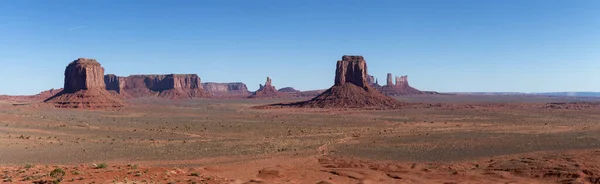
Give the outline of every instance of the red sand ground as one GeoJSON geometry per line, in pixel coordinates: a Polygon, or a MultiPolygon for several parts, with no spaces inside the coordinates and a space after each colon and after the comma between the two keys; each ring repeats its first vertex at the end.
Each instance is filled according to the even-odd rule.
{"type": "MultiPolygon", "coordinates": [[[[600,183],[600,126],[599,122],[600,102],[551,102],[557,99],[518,99],[511,103],[504,99],[490,99],[495,102],[462,102],[424,103],[422,97],[402,99],[408,102],[400,109],[388,110],[284,108],[255,111],[252,106],[279,102],[275,100],[212,99],[177,101],[162,101],[158,99],[137,99],[128,101],[128,106],[116,111],[69,110],[42,106],[14,105],[6,100],[0,102],[0,181],[17,183],[48,182],[60,180],[64,183],[319,183],[569,183],[600,183]],[[64,176],[50,173],[58,168],[64,171],[64,176]],[[107,168],[99,168],[100,163],[106,163],[107,168]]],[[[436,101],[456,98],[433,96],[436,101]]]]}

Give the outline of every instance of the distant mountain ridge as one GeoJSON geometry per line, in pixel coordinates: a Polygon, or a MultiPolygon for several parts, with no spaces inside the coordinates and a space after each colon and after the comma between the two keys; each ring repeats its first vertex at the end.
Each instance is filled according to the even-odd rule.
{"type": "Polygon", "coordinates": [[[547,92],[545,93],[530,93],[533,94],[537,95],[554,96],[562,96],[581,97],[600,97],[600,92],[547,92]]]}
{"type": "Polygon", "coordinates": [[[553,96],[580,97],[600,97],[600,92],[552,92],[534,93],[514,92],[450,92],[454,94],[471,95],[523,95],[530,96],[528,95],[547,96],[553,96]]]}

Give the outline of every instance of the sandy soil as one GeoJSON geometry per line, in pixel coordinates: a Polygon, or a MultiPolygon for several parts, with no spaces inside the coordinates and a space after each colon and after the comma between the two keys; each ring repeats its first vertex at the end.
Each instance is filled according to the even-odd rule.
{"type": "Polygon", "coordinates": [[[172,101],[157,99],[137,99],[128,101],[129,105],[119,110],[105,111],[72,110],[52,108],[36,105],[15,105],[10,101],[0,101],[0,181],[22,183],[61,181],[65,183],[325,183],[600,183],[600,105],[571,105],[567,108],[548,108],[546,103],[573,101],[568,99],[521,97],[516,98],[498,97],[475,98],[442,96],[420,97],[402,97],[403,101],[446,104],[393,110],[311,109],[282,108],[278,109],[254,109],[256,105],[289,101],[284,99],[255,100],[251,99],[205,99],[172,101]]]}

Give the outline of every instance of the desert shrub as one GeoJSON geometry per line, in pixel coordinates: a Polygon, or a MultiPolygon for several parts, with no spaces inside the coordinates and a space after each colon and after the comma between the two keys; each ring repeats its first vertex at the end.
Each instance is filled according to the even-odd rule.
{"type": "Polygon", "coordinates": [[[57,168],[53,170],[52,170],[50,174],[51,177],[57,179],[57,181],[61,181],[62,179],[66,174],[66,172],[61,168],[57,168]]]}
{"type": "Polygon", "coordinates": [[[96,166],[95,168],[97,169],[101,169],[106,168],[109,166],[105,163],[101,163],[97,165],[96,166]]]}

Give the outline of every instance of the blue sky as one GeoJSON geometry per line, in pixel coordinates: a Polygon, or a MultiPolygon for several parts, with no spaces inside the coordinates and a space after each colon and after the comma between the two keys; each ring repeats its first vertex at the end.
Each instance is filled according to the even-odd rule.
{"type": "Polygon", "coordinates": [[[96,58],[105,68],[106,72],[124,76],[132,74],[197,73],[204,82],[245,82],[252,91],[270,75],[277,88],[291,86],[301,90],[322,89],[330,87],[333,83],[335,64],[344,54],[363,55],[367,60],[369,72],[383,82],[388,71],[399,76],[408,74],[411,85],[419,89],[452,92],[482,91],[493,92],[600,91],[600,0],[416,0],[412,1],[392,0],[369,1],[363,0],[258,0],[254,1],[214,0],[109,0],[93,1],[71,0],[5,0],[0,3],[0,94],[35,94],[43,90],[62,87],[64,67],[71,61],[79,57],[96,58]]]}

